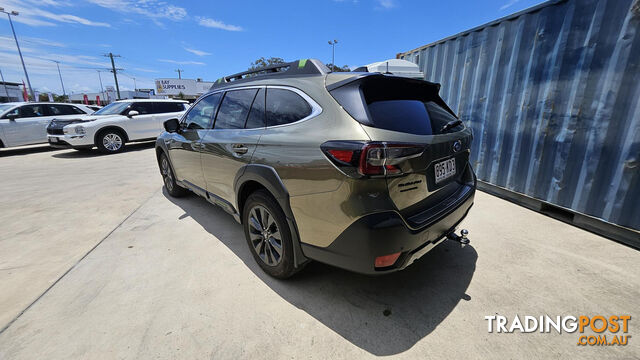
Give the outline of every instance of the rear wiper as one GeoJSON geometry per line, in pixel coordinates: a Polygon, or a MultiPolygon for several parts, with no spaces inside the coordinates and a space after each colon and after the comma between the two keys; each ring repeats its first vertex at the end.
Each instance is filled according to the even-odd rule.
{"type": "Polygon", "coordinates": [[[462,124],[462,121],[458,119],[454,120],[453,120],[444,125],[440,130],[441,133],[446,131],[452,128],[462,124]]]}

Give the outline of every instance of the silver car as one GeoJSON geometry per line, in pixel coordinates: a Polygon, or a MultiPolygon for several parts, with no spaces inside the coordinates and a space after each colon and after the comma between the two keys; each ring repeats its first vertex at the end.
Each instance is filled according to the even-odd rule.
{"type": "Polygon", "coordinates": [[[77,104],[38,102],[27,103],[21,102],[0,104],[0,148],[5,147],[11,147],[43,143],[47,143],[47,127],[53,118],[62,119],[79,115],[89,114],[93,113],[93,110],[83,105],[77,104]]]}

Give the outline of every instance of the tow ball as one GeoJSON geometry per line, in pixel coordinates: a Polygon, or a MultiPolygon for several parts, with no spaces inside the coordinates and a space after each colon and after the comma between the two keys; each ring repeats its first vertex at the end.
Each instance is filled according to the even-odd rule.
{"type": "Polygon", "coordinates": [[[470,241],[467,237],[469,231],[465,229],[460,230],[460,235],[455,234],[455,230],[446,235],[447,239],[455,241],[460,243],[461,244],[465,245],[470,243],[470,241]]]}

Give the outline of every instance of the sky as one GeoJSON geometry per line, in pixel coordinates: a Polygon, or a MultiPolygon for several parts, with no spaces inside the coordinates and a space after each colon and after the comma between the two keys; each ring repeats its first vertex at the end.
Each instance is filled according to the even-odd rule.
{"type": "MultiPolygon", "coordinates": [[[[413,49],[538,4],[541,0],[426,0],[420,1],[398,0],[297,0],[293,1],[139,0],[0,0],[0,8],[21,13],[12,17],[32,86],[36,91],[62,93],[55,61],[59,61],[66,92],[73,93],[100,91],[99,75],[104,86],[114,85],[109,59],[103,55],[110,53],[121,56],[115,59],[116,67],[123,69],[117,77],[122,91],[134,89],[134,77],[137,88],[154,88],[154,78],[177,78],[176,69],[184,70],[181,77],[213,81],[222,76],[246,70],[253,61],[261,57],[280,57],[288,61],[304,58],[316,58],[326,63],[331,62],[332,50],[328,40],[337,40],[335,47],[335,65],[355,67],[395,57],[397,53],[413,49]]],[[[26,82],[7,16],[0,12],[0,69],[6,81],[26,82]]]]}

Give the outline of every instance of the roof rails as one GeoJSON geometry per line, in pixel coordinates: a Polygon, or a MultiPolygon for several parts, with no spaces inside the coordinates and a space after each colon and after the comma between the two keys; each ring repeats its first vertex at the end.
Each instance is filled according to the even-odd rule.
{"type": "Polygon", "coordinates": [[[329,73],[330,71],[322,62],[316,59],[303,59],[292,62],[272,65],[227,76],[222,77],[216,80],[210,90],[224,86],[232,82],[237,82],[250,79],[253,80],[258,76],[269,76],[269,77],[278,75],[283,76],[306,75],[323,75],[329,73]]]}

